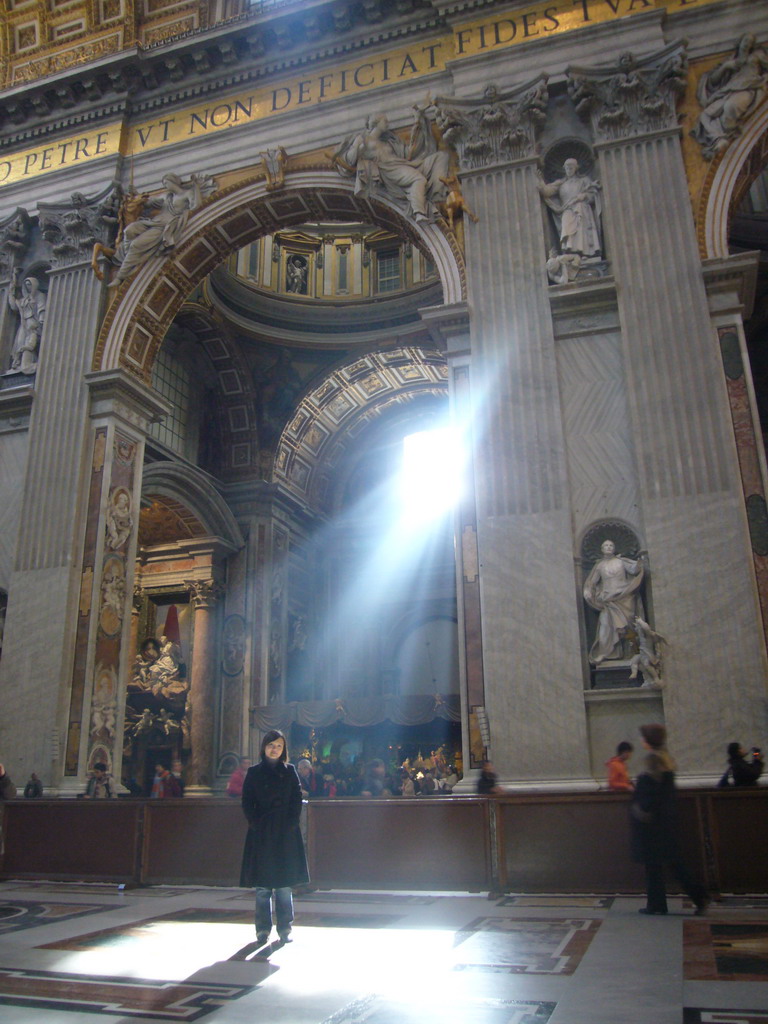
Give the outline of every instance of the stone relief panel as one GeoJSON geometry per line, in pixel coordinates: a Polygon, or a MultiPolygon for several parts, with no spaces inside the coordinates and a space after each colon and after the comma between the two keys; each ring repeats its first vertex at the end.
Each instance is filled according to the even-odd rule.
{"type": "Polygon", "coordinates": [[[741,126],[765,96],[768,89],[768,50],[765,45],[758,44],[755,35],[745,34],[740,40],[733,54],[702,76],[697,87],[697,98],[702,110],[690,135],[701,145],[703,157],[712,159],[725,149],[733,139],[741,133],[741,126]]]}
{"type": "Polygon", "coordinates": [[[445,178],[450,174],[452,153],[435,118],[435,107],[428,101],[424,107],[414,106],[415,118],[408,141],[404,142],[390,129],[387,115],[379,112],[368,117],[365,126],[358,133],[346,137],[331,157],[340,174],[355,177],[355,194],[366,196],[384,195],[406,210],[407,215],[417,222],[434,221],[440,212],[439,204],[446,196],[445,178]]]}
{"type": "Polygon", "coordinates": [[[105,257],[118,268],[110,287],[117,286],[132,275],[142,265],[153,256],[164,256],[174,250],[186,227],[189,217],[216,188],[215,182],[207,175],[193,173],[185,183],[177,174],[169,173],[162,178],[163,195],[155,196],[130,189],[121,197],[115,218],[114,206],[110,208],[110,223],[115,223],[117,231],[117,244],[113,248],[94,237],[90,239],[93,270],[101,280],[104,275],[98,261],[99,256],[105,257]]]}

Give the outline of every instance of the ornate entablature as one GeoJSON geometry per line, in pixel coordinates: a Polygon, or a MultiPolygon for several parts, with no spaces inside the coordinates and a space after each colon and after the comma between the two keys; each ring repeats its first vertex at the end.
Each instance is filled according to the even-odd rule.
{"type": "Polygon", "coordinates": [[[437,123],[447,144],[457,151],[462,170],[487,167],[512,160],[535,156],[537,137],[545,122],[548,98],[548,74],[541,74],[536,78],[503,94],[493,84],[487,87],[481,100],[462,100],[449,97],[438,97],[435,102],[437,109],[437,123]]]}
{"type": "Polygon", "coordinates": [[[569,93],[580,116],[590,123],[596,141],[610,141],[678,127],[677,103],[686,90],[687,72],[686,43],[682,41],[672,44],[657,52],[641,57],[628,53],[622,55],[615,64],[592,67],[571,66],[567,69],[569,93]]]}

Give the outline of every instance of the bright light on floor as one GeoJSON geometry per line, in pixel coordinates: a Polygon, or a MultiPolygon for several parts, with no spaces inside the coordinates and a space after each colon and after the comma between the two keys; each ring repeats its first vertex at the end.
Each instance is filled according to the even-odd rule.
{"type": "Polygon", "coordinates": [[[417,433],[405,437],[403,443],[402,484],[403,518],[412,523],[425,523],[440,516],[454,506],[461,495],[464,455],[459,431],[451,426],[417,433]]]}

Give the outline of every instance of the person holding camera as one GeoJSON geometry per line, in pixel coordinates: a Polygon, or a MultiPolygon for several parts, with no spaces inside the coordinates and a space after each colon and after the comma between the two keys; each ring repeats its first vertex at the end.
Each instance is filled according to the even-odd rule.
{"type": "Polygon", "coordinates": [[[738,742],[732,742],[727,746],[728,767],[718,783],[718,787],[739,786],[755,786],[763,770],[764,762],[760,748],[752,746],[751,753],[751,761],[746,761],[746,752],[738,742]]]}

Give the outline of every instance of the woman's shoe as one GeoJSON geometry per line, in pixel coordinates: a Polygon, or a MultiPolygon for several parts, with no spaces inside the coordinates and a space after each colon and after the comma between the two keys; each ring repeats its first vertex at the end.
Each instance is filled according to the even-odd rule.
{"type": "Polygon", "coordinates": [[[257,934],[257,941],[259,946],[263,946],[268,942],[269,938],[269,932],[261,932],[257,934]]]}

